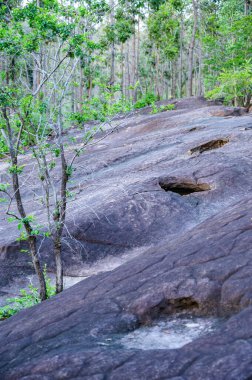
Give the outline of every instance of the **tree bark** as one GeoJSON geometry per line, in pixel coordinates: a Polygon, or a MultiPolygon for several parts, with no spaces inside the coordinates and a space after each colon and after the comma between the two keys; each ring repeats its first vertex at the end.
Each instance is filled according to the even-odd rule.
{"type": "Polygon", "coordinates": [[[125,95],[124,86],[124,45],[125,44],[121,43],[121,89],[122,97],[126,96],[125,95]]]}
{"type": "Polygon", "coordinates": [[[58,144],[60,148],[61,168],[61,179],[60,200],[55,206],[54,214],[55,228],[53,239],[54,237],[54,253],[56,269],[56,293],[59,293],[63,291],[63,276],[62,253],[62,236],[65,223],[67,202],[67,183],[69,178],[67,162],[66,161],[63,142],[62,141],[62,104],[59,105],[58,126],[58,144]]]}
{"type": "MultiPolygon", "coordinates": [[[[111,68],[110,81],[110,85],[113,86],[115,82],[115,44],[114,37],[111,46],[111,68]]],[[[115,4],[114,5],[114,0],[110,0],[110,9],[111,7],[110,16],[110,24],[112,28],[114,28],[115,16],[114,12],[114,8],[115,4]]]]}
{"type": "Polygon", "coordinates": [[[196,35],[198,24],[198,7],[197,0],[192,0],[193,10],[193,27],[191,39],[189,47],[188,66],[188,85],[187,96],[193,96],[193,71],[194,55],[194,51],[195,45],[196,35]]]}
{"type": "Polygon", "coordinates": [[[174,98],[176,97],[176,71],[175,62],[173,62],[175,61],[171,62],[171,66],[172,80],[171,93],[171,97],[174,98]]]}
{"type": "Polygon", "coordinates": [[[200,40],[199,42],[199,58],[198,62],[199,66],[198,73],[198,96],[203,96],[204,94],[203,82],[202,73],[203,60],[202,59],[202,48],[200,40]]]}
{"type": "Polygon", "coordinates": [[[54,253],[55,257],[56,273],[56,292],[57,294],[63,291],[63,274],[62,255],[61,238],[62,237],[58,236],[54,239],[54,253]]]}

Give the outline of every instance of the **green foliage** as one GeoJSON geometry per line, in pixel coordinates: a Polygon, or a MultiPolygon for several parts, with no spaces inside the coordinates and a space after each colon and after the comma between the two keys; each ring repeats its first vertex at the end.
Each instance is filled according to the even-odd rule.
{"type": "Polygon", "coordinates": [[[158,48],[160,48],[165,56],[172,60],[177,56],[179,47],[179,24],[178,13],[182,6],[182,2],[178,1],[176,2],[170,0],[161,5],[157,12],[153,13],[149,18],[147,23],[149,32],[150,39],[155,43],[158,48]]]}
{"type": "Polygon", "coordinates": [[[134,32],[134,26],[135,22],[133,17],[129,13],[125,14],[124,10],[121,8],[117,8],[115,16],[115,22],[113,25],[109,25],[105,27],[105,33],[107,41],[110,43],[114,42],[115,43],[125,43],[130,37],[134,32]]]}
{"type": "Polygon", "coordinates": [[[10,186],[10,185],[11,184],[7,183],[2,184],[4,183],[0,183],[0,192],[6,192],[10,186]]]}
{"type": "Polygon", "coordinates": [[[133,107],[131,101],[126,101],[126,99],[118,95],[120,88],[119,86],[109,86],[111,87],[104,86],[100,83],[98,84],[102,91],[100,96],[93,97],[84,101],[82,105],[82,112],[71,113],[68,118],[77,125],[81,126],[85,123],[89,121],[98,121],[103,122],[107,120],[107,118],[121,113],[129,112],[133,107]]]}
{"type": "Polygon", "coordinates": [[[252,44],[252,15],[245,15],[242,1],[238,5],[236,0],[229,0],[227,1],[220,1],[218,5],[207,2],[207,7],[204,8],[205,15],[204,20],[204,25],[206,32],[202,37],[203,46],[206,58],[204,67],[205,87],[207,91],[207,96],[212,99],[221,98],[228,104],[236,104],[243,105],[245,97],[251,94],[251,82],[250,78],[251,74],[252,44]]]}
{"type": "MultiPolygon", "coordinates": [[[[0,194],[1,192],[6,194],[10,186],[11,185],[7,183],[3,184],[3,183],[1,184],[0,182],[0,194]]],[[[7,198],[1,197],[0,198],[0,203],[4,203],[7,202],[7,198]]]]}
{"type": "Polygon", "coordinates": [[[34,287],[31,285],[29,285],[29,291],[24,290],[26,289],[21,289],[20,291],[20,295],[17,297],[7,299],[8,304],[5,306],[0,308],[0,320],[6,319],[14,315],[23,309],[31,307],[39,303],[40,302],[39,298],[38,289],[34,287]]]}
{"type": "MultiPolygon", "coordinates": [[[[19,296],[7,299],[7,305],[0,308],[0,320],[6,319],[16,314],[20,311],[24,309],[29,308],[41,302],[40,299],[38,289],[31,284],[28,286],[29,290],[21,289],[19,296]]],[[[45,265],[44,270],[44,274],[46,283],[47,293],[48,299],[56,294],[55,287],[51,283],[51,281],[47,274],[47,269],[45,265]]]]}
{"type": "Polygon", "coordinates": [[[0,137],[0,158],[2,158],[6,156],[9,152],[9,148],[5,140],[1,135],[0,137]]]}
{"type": "Polygon", "coordinates": [[[209,99],[216,99],[223,98],[226,104],[240,105],[245,106],[248,98],[252,93],[252,65],[249,61],[247,63],[237,68],[224,70],[217,79],[217,84],[213,90],[209,91],[206,95],[209,99]]]}
{"type": "Polygon", "coordinates": [[[160,112],[169,111],[174,110],[175,109],[175,105],[174,104],[162,105],[159,107],[154,103],[151,104],[152,107],[151,114],[156,114],[160,112]]]}
{"type": "Polygon", "coordinates": [[[150,105],[157,101],[157,96],[156,98],[155,94],[149,92],[145,94],[134,104],[134,108],[137,109],[139,109],[150,105]]]}
{"type": "Polygon", "coordinates": [[[8,170],[10,172],[8,173],[15,174],[22,174],[24,169],[25,165],[17,166],[19,165],[12,165],[14,166],[10,166],[8,170]]]}
{"type": "Polygon", "coordinates": [[[161,106],[160,107],[161,112],[164,111],[170,111],[175,110],[176,107],[175,104],[172,103],[167,105],[161,106]]]}

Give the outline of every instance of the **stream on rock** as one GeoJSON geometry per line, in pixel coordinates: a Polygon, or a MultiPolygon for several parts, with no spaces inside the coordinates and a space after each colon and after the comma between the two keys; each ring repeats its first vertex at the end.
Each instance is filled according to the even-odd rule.
{"type": "Polygon", "coordinates": [[[143,326],[133,331],[126,334],[121,334],[112,338],[108,338],[101,342],[99,342],[99,345],[104,346],[114,346],[129,349],[151,350],[162,349],[177,349],[182,347],[196,339],[202,336],[213,333],[216,330],[223,324],[224,320],[225,319],[212,316],[204,317],[199,317],[187,315],[175,315],[159,319],[153,322],[151,326],[143,326]]]}

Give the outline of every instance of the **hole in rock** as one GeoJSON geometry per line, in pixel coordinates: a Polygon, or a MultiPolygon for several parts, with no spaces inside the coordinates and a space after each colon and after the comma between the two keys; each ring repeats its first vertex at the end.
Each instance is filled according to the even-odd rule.
{"type": "Polygon", "coordinates": [[[229,142],[229,139],[218,139],[216,140],[212,140],[208,142],[191,149],[189,152],[189,154],[199,153],[200,154],[206,151],[207,151],[220,148],[229,142]]]}
{"type": "Polygon", "coordinates": [[[223,319],[215,317],[199,317],[187,315],[174,315],[169,317],[160,319],[153,322],[152,326],[143,326],[138,329],[123,336],[119,339],[122,346],[127,349],[139,349],[143,350],[160,349],[176,349],[182,347],[187,344],[200,337],[211,333],[218,329],[224,321],[223,319]]]}
{"type": "Polygon", "coordinates": [[[178,182],[160,181],[159,184],[162,189],[167,192],[170,191],[178,194],[182,196],[188,195],[192,193],[199,192],[207,191],[211,190],[211,188],[209,184],[205,183],[197,184],[198,183],[188,182],[178,182]]]}

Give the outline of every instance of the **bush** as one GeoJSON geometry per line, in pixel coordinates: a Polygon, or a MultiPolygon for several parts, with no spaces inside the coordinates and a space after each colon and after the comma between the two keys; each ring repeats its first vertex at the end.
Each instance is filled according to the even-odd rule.
{"type": "Polygon", "coordinates": [[[175,109],[175,105],[174,104],[162,105],[159,107],[154,103],[152,103],[152,109],[151,114],[155,114],[161,112],[174,110],[175,109]]]}
{"type": "Polygon", "coordinates": [[[152,93],[147,93],[135,103],[134,106],[135,109],[139,109],[150,105],[156,101],[157,101],[157,96],[156,96],[152,93]]]}
{"type": "Polygon", "coordinates": [[[87,122],[92,121],[97,121],[104,122],[109,117],[114,116],[118,114],[128,112],[132,110],[132,104],[128,101],[122,98],[115,101],[111,98],[111,94],[107,94],[107,95],[100,98],[98,97],[94,97],[91,99],[83,102],[82,111],[70,114],[70,121],[74,122],[76,125],[80,126],[87,122]]]}
{"type": "Polygon", "coordinates": [[[223,98],[225,104],[231,104],[236,106],[240,105],[245,106],[247,102],[251,97],[252,91],[252,65],[249,61],[241,67],[225,70],[221,73],[217,79],[218,83],[213,90],[209,91],[206,95],[206,97],[213,100],[223,98]]]}
{"type": "MultiPolygon", "coordinates": [[[[39,295],[38,289],[31,284],[28,291],[24,289],[20,289],[20,294],[19,296],[7,299],[8,304],[6,306],[0,307],[0,320],[6,319],[16,314],[20,311],[24,309],[29,308],[41,302],[39,295]]],[[[50,278],[47,276],[46,265],[44,269],[44,274],[45,278],[48,298],[52,297],[56,293],[54,288],[56,287],[52,286],[50,278]]]]}
{"type": "Polygon", "coordinates": [[[3,158],[7,153],[8,155],[9,149],[3,137],[0,136],[0,158],[3,158]]]}

